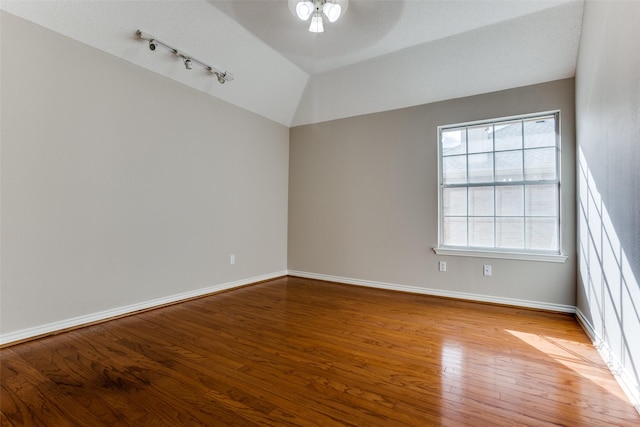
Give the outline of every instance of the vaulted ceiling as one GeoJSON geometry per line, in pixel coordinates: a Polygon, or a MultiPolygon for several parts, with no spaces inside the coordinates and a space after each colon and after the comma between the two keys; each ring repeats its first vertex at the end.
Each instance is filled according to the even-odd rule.
{"type": "Polygon", "coordinates": [[[292,13],[286,0],[100,1],[20,1],[2,0],[2,9],[171,79],[287,126],[292,126],[393,109],[555,80],[574,76],[582,21],[583,0],[376,0],[350,0],[347,12],[334,24],[325,23],[325,33],[314,34],[307,31],[308,23],[299,21],[292,13]],[[234,74],[235,80],[222,85],[209,73],[198,67],[186,71],[181,59],[165,50],[153,52],[134,33],[139,29],[207,63],[234,74]]]}

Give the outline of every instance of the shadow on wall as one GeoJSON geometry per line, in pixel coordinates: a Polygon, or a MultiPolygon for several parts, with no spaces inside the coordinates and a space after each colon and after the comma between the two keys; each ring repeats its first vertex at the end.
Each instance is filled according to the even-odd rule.
{"type": "Polygon", "coordinates": [[[579,190],[578,207],[578,248],[580,269],[579,273],[584,289],[588,313],[583,314],[591,319],[596,346],[609,364],[610,369],[622,380],[637,408],[640,403],[640,308],[640,286],[625,253],[605,205],[602,199],[581,148],[578,153],[578,186],[579,190]]]}

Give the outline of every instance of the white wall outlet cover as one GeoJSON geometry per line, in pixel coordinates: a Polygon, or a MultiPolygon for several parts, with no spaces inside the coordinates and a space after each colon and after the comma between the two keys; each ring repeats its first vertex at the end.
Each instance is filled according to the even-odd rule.
{"type": "Polygon", "coordinates": [[[490,265],[483,265],[483,275],[486,276],[491,276],[492,274],[492,266],[490,265]]]}

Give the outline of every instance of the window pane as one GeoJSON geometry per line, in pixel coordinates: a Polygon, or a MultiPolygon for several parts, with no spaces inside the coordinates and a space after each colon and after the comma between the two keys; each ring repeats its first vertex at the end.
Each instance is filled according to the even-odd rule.
{"type": "Polygon", "coordinates": [[[558,251],[558,222],[556,218],[526,218],[525,231],[526,249],[558,251]]]}
{"type": "Polygon", "coordinates": [[[469,218],[469,246],[476,247],[494,248],[494,218],[480,217],[475,217],[473,218],[469,218]]]}
{"type": "Polygon", "coordinates": [[[524,216],[524,186],[500,186],[496,188],[496,216],[524,216]]]}
{"type": "Polygon", "coordinates": [[[526,186],[525,196],[526,200],[525,211],[527,216],[557,216],[558,211],[557,207],[558,201],[557,185],[553,184],[547,185],[526,186]]]}
{"type": "Polygon", "coordinates": [[[499,247],[513,249],[524,249],[524,218],[508,218],[498,217],[496,220],[496,246],[499,247]]]}
{"type": "Polygon", "coordinates": [[[523,177],[523,161],[521,149],[516,151],[508,151],[495,153],[495,181],[499,182],[522,181],[523,177]]]}
{"type": "Polygon", "coordinates": [[[445,217],[443,223],[443,244],[453,246],[467,246],[467,218],[449,217],[451,218],[445,217]]]}
{"type": "Polygon", "coordinates": [[[466,128],[458,128],[456,129],[451,129],[443,130],[441,138],[442,150],[442,155],[446,156],[458,154],[466,154],[466,128]]]}
{"type": "Polygon", "coordinates": [[[493,182],[493,153],[488,153],[484,154],[476,154],[468,156],[469,180],[470,183],[488,182],[493,182]]]}
{"type": "Polygon", "coordinates": [[[472,187],[468,189],[469,216],[494,216],[494,187],[472,187]]]}
{"type": "Polygon", "coordinates": [[[556,147],[556,133],[555,116],[548,116],[550,117],[529,119],[524,121],[524,148],[547,147],[556,147]]]}
{"type": "Polygon", "coordinates": [[[443,172],[442,170],[444,184],[451,184],[466,183],[466,156],[461,156],[444,157],[442,161],[443,163],[443,172]]]}
{"type": "Polygon", "coordinates": [[[467,188],[447,188],[443,190],[443,214],[446,216],[467,216],[467,188]]]}
{"type": "Polygon", "coordinates": [[[524,152],[525,176],[525,180],[529,181],[542,180],[555,180],[557,175],[556,158],[556,147],[548,148],[526,150],[524,152]]]}
{"type": "Polygon", "coordinates": [[[495,150],[497,151],[518,149],[522,149],[522,121],[520,120],[510,122],[495,123],[495,150]]]}
{"type": "Polygon", "coordinates": [[[474,126],[467,127],[468,137],[468,152],[472,153],[489,152],[493,151],[493,127],[490,123],[486,125],[474,126]]]}

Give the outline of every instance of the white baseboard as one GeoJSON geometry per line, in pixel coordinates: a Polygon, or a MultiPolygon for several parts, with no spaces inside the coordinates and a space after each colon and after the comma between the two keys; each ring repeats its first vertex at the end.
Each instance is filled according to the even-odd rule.
{"type": "Polygon", "coordinates": [[[514,306],[573,314],[576,310],[575,306],[516,299],[491,296],[435,289],[373,281],[350,278],[298,271],[293,270],[289,270],[288,274],[292,276],[363,286],[384,289],[435,296],[439,296],[466,300],[491,303],[514,306]]]}
{"type": "Polygon", "coordinates": [[[583,312],[576,308],[576,317],[578,322],[585,332],[590,339],[595,345],[597,340],[597,335],[594,328],[586,318],[583,312]]]}
{"type": "Polygon", "coordinates": [[[602,339],[580,309],[576,309],[576,317],[579,323],[591,340],[593,344],[620,386],[636,410],[640,413],[640,383],[626,372],[623,366],[617,358],[607,342],[602,339]]]}
{"type": "Polygon", "coordinates": [[[82,326],[102,321],[143,310],[149,309],[190,299],[243,286],[262,281],[268,280],[287,275],[287,271],[281,271],[217,285],[160,298],[81,316],[24,329],[0,335],[0,345],[3,345],[82,326]]]}

